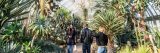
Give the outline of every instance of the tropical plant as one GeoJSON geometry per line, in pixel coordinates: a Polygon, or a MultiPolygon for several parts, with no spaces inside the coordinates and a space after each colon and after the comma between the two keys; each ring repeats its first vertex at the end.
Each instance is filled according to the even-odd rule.
{"type": "Polygon", "coordinates": [[[0,10],[0,29],[2,29],[2,28],[6,23],[10,21],[11,22],[15,21],[16,20],[22,20],[27,18],[15,18],[18,16],[24,15],[25,14],[29,12],[30,11],[23,11],[28,8],[33,1],[34,0],[12,0],[14,1],[6,0],[1,0],[0,3],[0,7],[1,5],[0,10]]]}
{"type": "Polygon", "coordinates": [[[81,25],[82,21],[81,20],[78,16],[73,15],[71,20],[71,24],[72,23],[74,27],[76,27],[77,30],[81,30],[82,26],[81,25]]]}
{"type": "Polygon", "coordinates": [[[156,44],[157,48],[160,48],[160,34],[159,30],[155,28],[154,30],[154,27],[152,33],[156,36],[155,39],[156,44]]]}
{"type": "Polygon", "coordinates": [[[29,53],[38,53],[42,50],[39,49],[41,48],[37,46],[31,47],[30,48],[29,42],[25,42],[22,44],[21,44],[17,42],[16,43],[12,42],[4,43],[6,42],[1,42],[0,48],[1,46],[0,51],[2,53],[18,53],[22,52],[29,53]]]}
{"type": "Polygon", "coordinates": [[[65,34],[67,26],[71,23],[71,20],[72,18],[70,13],[69,10],[65,9],[67,8],[60,7],[55,13],[54,16],[56,17],[52,18],[51,22],[53,27],[51,27],[55,29],[52,30],[52,34],[54,35],[52,35],[54,38],[54,42],[58,44],[60,44],[60,45],[65,43],[65,34]]]}
{"type": "Polygon", "coordinates": [[[36,19],[31,23],[29,28],[32,32],[33,36],[31,43],[31,48],[33,46],[34,42],[34,40],[38,37],[41,39],[45,39],[43,38],[48,36],[47,35],[51,34],[51,27],[50,29],[51,25],[49,24],[49,20],[48,22],[47,19],[43,16],[38,16],[40,17],[36,17],[38,18],[36,19]]]}
{"type": "Polygon", "coordinates": [[[87,21],[88,11],[88,9],[86,8],[84,3],[83,0],[81,0],[80,7],[82,11],[82,17],[81,18],[83,19],[84,23],[87,21]]]}
{"type": "MultiPolygon", "coordinates": [[[[39,52],[42,47],[42,45],[38,45],[38,46],[35,44],[33,42],[38,40],[42,41],[42,39],[45,40],[49,38],[47,37],[52,37],[49,35],[59,35],[60,37],[61,33],[63,36],[65,32],[64,32],[67,25],[65,22],[71,22],[72,22],[71,15],[70,17],[70,12],[65,10],[64,8],[61,12],[61,10],[59,10],[55,13],[57,17],[56,18],[56,19],[53,18],[56,24],[54,25],[53,23],[51,26],[51,20],[52,16],[48,15],[53,13],[52,9],[57,7],[53,6],[51,8],[51,5],[53,1],[51,0],[38,0],[40,1],[34,0],[16,0],[12,1],[6,0],[1,0],[0,3],[0,36],[1,41],[0,44],[0,53],[6,53],[10,52],[17,53],[21,52],[28,53],[39,53],[39,52]],[[27,37],[25,36],[24,35],[25,32],[22,31],[24,31],[22,25],[25,24],[20,21],[23,20],[29,17],[30,18],[33,20],[28,21],[33,23],[29,23],[29,28],[25,28],[28,30],[29,29],[30,31],[28,32],[32,34],[28,34],[27,37]],[[58,31],[59,29],[63,29],[63,33],[62,33],[58,31]],[[57,30],[52,31],[51,31],[51,27],[55,29],[57,30]],[[27,13],[27,16],[29,11],[29,16],[27,17],[26,15],[27,13]],[[23,17],[22,16],[22,15],[26,16],[25,18],[23,17]],[[57,32],[55,33],[51,34],[53,33],[52,32],[57,32]],[[49,8],[48,5],[45,4],[49,4],[49,8]],[[26,40],[24,39],[29,38],[26,40]],[[62,19],[65,18],[67,19],[62,19]],[[32,36],[29,35],[34,35],[32,36]],[[31,38],[31,37],[32,37],[32,41],[31,38]],[[40,5],[40,9],[39,7],[40,5]],[[64,22],[62,22],[63,20],[64,22]],[[31,42],[29,42],[30,40],[31,42]],[[48,8],[45,8],[46,7],[48,8]],[[35,10],[32,10],[33,9],[35,10]],[[39,13],[40,12],[42,13],[39,13]],[[32,13],[34,14],[31,14],[32,13]],[[32,17],[34,18],[31,18],[32,17]]],[[[52,42],[49,43],[52,43],[49,47],[52,46],[53,49],[56,47],[58,48],[58,46],[55,46],[54,47],[52,42]]],[[[78,19],[74,19],[73,23],[76,23],[80,21],[74,21],[78,19]]],[[[57,49],[54,50],[55,52],[57,49]]],[[[47,42],[46,40],[45,42],[47,42]]],[[[43,44],[42,42],[41,44],[43,44]]],[[[51,48],[50,50],[52,50],[51,48]]]]}
{"type": "Polygon", "coordinates": [[[4,41],[8,42],[13,41],[17,42],[18,40],[18,43],[20,38],[19,37],[23,36],[22,23],[21,23],[17,21],[18,22],[14,22],[6,23],[9,25],[5,25],[5,26],[2,30],[3,34],[2,32],[3,36],[2,34],[3,38],[2,36],[3,41],[4,41]]]}
{"type": "Polygon", "coordinates": [[[143,45],[139,46],[139,47],[135,49],[133,53],[151,53],[151,50],[149,46],[145,45],[143,45]]]}
{"type": "Polygon", "coordinates": [[[109,42],[107,43],[109,43],[108,47],[109,47],[108,51],[110,52],[114,52],[112,50],[114,46],[113,47],[114,43],[113,44],[114,36],[115,38],[117,34],[118,35],[122,34],[122,33],[124,30],[125,23],[124,25],[125,21],[125,19],[121,17],[119,17],[116,15],[116,11],[112,8],[111,9],[107,9],[103,11],[102,11],[95,16],[95,22],[97,22],[99,26],[101,26],[105,27],[107,36],[108,36],[109,40],[109,42]]]}
{"type": "Polygon", "coordinates": [[[20,48],[20,52],[29,53],[39,53],[41,50],[42,49],[38,46],[30,47],[30,42],[24,42],[22,45],[21,50],[20,48]]]}
{"type": "Polygon", "coordinates": [[[142,45],[137,48],[132,48],[128,45],[124,46],[126,47],[121,47],[124,48],[117,52],[120,53],[150,53],[151,51],[150,47],[149,47],[146,45],[142,45]]]}
{"type": "Polygon", "coordinates": [[[18,43],[14,43],[13,41],[11,42],[9,42],[5,43],[1,38],[0,43],[0,52],[3,53],[16,53],[20,51],[21,47],[22,46],[18,43]]]}
{"type": "Polygon", "coordinates": [[[80,30],[81,28],[80,23],[81,25],[81,19],[78,19],[80,18],[74,15],[72,15],[70,11],[63,7],[60,7],[56,12],[56,14],[54,16],[56,17],[52,18],[51,23],[53,24],[50,24],[54,27],[51,27],[55,29],[52,30],[52,34],[54,35],[52,35],[54,38],[54,42],[58,43],[56,44],[60,44],[60,45],[65,43],[66,39],[65,40],[66,34],[65,36],[66,28],[70,25],[68,24],[73,24],[73,25],[75,28],[80,30]]]}
{"type": "MultiPolygon", "coordinates": [[[[1,46],[0,44],[1,48],[0,48],[2,53],[13,53],[11,52],[17,53],[22,52],[21,49],[22,51],[23,45],[25,42],[29,42],[31,40],[30,37],[24,36],[22,27],[22,23],[19,22],[21,21],[18,21],[14,22],[9,22],[7,26],[6,24],[3,30],[2,28],[3,31],[1,32],[3,32],[0,39],[1,39],[1,46]]],[[[28,51],[32,51],[32,52],[38,48],[32,47],[34,49],[27,49],[29,50],[28,51]]],[[[26,47],[24,48],[30,48],[30,46],[26,47]]],[[[23,50],[23,53],[25,51],[27,51],[27,50],[23,50]]]]}
{"type": "Polygon", "coordinates": [[[121,50],[117,52],[119,53],[132,53],[133,49],[132,51],[131,45],[128,41],[128,44],[125,46],[124,46],[120,49],[121,50]]]}
{"type": "Polygon", "coordinates": [[[63,48],[58,45],[54,42],[50,40],[38,40],[37,42],[36,40],[34,44],[37,46],[39,46],[41,52],[44,53],[60,53],[65,52],[65,48],[63,48]]]}

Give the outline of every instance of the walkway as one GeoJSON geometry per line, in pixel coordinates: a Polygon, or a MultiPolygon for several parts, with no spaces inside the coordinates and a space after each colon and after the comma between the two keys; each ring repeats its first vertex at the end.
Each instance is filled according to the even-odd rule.
{"type": "Polygon", "coordinates": [[[77,50],[74,50],[73,53],[82,53],[82,45],[83,44],[80,43],[76,44],[77,50]]]}

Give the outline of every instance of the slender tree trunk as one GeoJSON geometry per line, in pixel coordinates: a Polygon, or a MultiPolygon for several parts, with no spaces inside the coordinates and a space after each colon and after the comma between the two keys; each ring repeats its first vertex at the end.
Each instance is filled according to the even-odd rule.
{"type": "Polygon", "coordinates": [[[44,4],[45,0],[39,0],[40,4],[40,9],[41,15],[44,15],[44,4]]]}
{"type": "Polygon", "coordinates": [[[84,8],[83,8],[84,20],[85,22],[83,23],[86,23],[88,14],[88,9],[84,8]]]}
{"type": "Polygon", "coordinates": [[[107,52],[110,53],[114,53],[114,42],[112,36],[108,37],[108,47],[107,52]]]}

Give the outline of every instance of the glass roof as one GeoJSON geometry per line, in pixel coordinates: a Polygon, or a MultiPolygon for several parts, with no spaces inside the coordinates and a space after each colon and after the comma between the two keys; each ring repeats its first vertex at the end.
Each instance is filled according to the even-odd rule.
{"type": "MultiPolygon", "coordinates": [[[[64,0],[60,2],[60,5],[65,7],[70,10],[74,14],[79,16],[84,16],[82,15],[83,14],[83,11],[82,12],[81,5],[84,5],[84,7],[89,8],[92,6],[96,3],[92,1],[92,3],[90,3],[91,1],[88,1],[88,0],[64,0]],[[91,5],[91,4],[93,4],[91,5]],[[93,3],[94,3],[94,4],[93,3]]],[[[158,18],[160,16],[160,9],[159,8],[156,8],[156,6],[153,4],[153,2],[150,2],[147,4],[148,5],[145,11],[145,19],[147,19],[147,20],[152,20],[152,19],[160,19],[158,18]]],[[[90,13],[91,15],[88,16],[92,16],[94,14],[94,10],[90,10],[90,12],[87,12],[90,13]]]]}

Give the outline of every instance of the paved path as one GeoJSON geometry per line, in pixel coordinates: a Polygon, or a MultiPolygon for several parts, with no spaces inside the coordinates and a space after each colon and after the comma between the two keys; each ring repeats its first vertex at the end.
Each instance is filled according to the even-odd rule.
{"type": "MultiPolygon", "coordinates": [[[[78,43],[76,44],[76,50],[75,49],[73,49],[73,53],[82,53],[82,43],[78,43]]],[[[96,52],[92,51],[92,49],[94,48],[94,50],[97,50],[97,49],[95,49],[95,47],[92,47],[92,45],[97,45],[95,43],[96,42],[95,37],[91,46],[91,53],[96,53],[96,52]]],[[[98,48],[96,47],[96,48],[98,48]]],[[[66,51],[67,51],[67,50],[66,51]]]]}
{"type": "MultiPolygon", "coordinates": [[[[77,49],[72,52],[74,53],[82,53],[82,43],[77,43],[76,46],[77,49]]],[[[92,53],[97,53],[94,51],[92,51],[93,49],[94,48],[94,50],[98,50],[96,49],[95,48],[97,48],[97,46],[95,47],[96,43],[95,45],[96,41],[94,37],[93,42],[91,46],[91,52],[92,53]],[[93,46],[94,44],[94,47],[93,46]]]]}
{"type": "Polygon", "coordinates": [[[83,44],[79,43],[75,45],[77,46],[76,47],[77,49],[72,52],[74,53],[82,53],[82,45],[83,44]]]}

